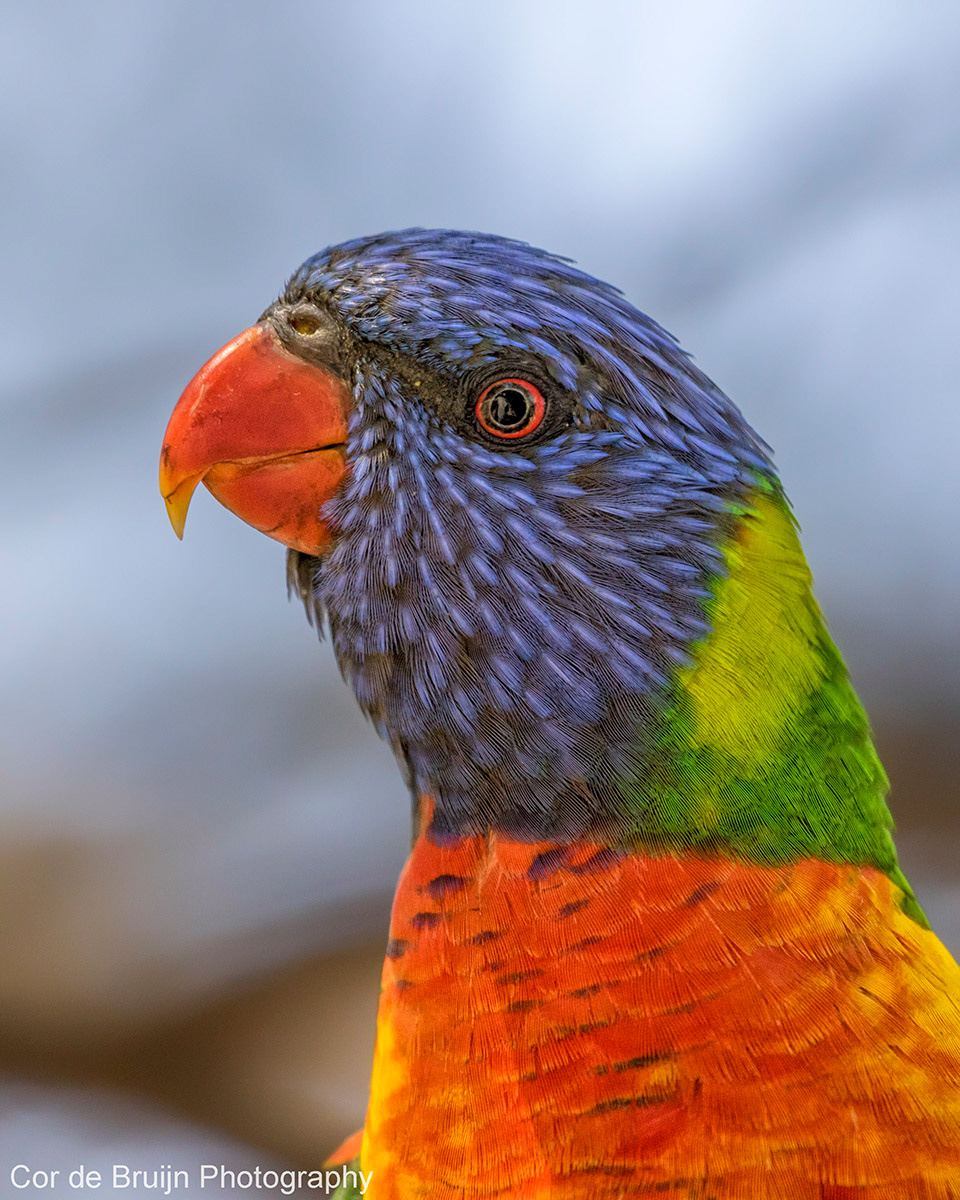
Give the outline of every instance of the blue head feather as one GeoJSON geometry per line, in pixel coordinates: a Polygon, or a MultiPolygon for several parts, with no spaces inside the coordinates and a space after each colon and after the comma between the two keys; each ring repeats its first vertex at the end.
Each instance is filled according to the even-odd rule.
{"type": "Polygon", "coordinates": [[[440,837],[491,828],[536,840],[616,833],[619,787],[643,773],[643,758],[678,667],[689,662],[690,647],[708,632],[704,606],[711,581],[724,570],[721,548],[736,508],[758,476],[772,473],[767,450],[736,409],[661,327],[631,306],[619,292],[561,259],[515,241],[480,234],[416,229],[345,243],[312,256],[292,277],[280,305],[312,303],[332,317],[341,333],[355,394],[348,445],[351,474],[326,512],[339,533],[329,557],[298,564],[307,603],[328,618],[338,660],[360,703],[401,759],[414,794],[434,797],[433,834],[440,837]],[[547,436],[523,446],[490,443],[472,422],[473,405],[486,380],[520,375],[535,379],[565,418],[547,436]]]}

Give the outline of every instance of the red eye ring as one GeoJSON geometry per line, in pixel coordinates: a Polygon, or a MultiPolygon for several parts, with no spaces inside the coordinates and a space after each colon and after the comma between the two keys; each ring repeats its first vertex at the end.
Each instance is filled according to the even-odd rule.
{"type": "Polygon", "coordinates": [[[527,381],[515,378],[505,378],[497,381],[487,387],[481,394],[475,407],[475,416],[481,428],[487,433],[499,439],[515,439],[527,436],[540,426],[546,413],[546,402],[538,389],[527,381]]]}

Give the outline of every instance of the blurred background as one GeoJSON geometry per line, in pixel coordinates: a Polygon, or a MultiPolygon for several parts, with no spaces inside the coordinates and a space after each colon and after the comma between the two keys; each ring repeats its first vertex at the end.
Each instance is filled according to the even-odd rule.
{"type": "Polygon", "coordinates": [[[801,520],[822,603],[873,718],[892,783],[903,863],[945,941],[960,949],[957,780],[960,776],[957,324],[960,296],[960,9],[952,3],[593,2],[281,3],[94,0],[5,7],[0,22],[3,272],[0,319],[3,506],[0,677],[0,1179],[12,1165],[278,1163],[312,1166],[362,1121],[389,898],[407,846],[408,803],[392,760],[357,713],[330,656],[284,593],[284,552],[199,494],[182,546],[169,530],[155,480],[162,431],[181,388],[210,353],[258,316],[307,254],[348,237],[413,224],[481,228],[543,244],[611,280],[677,335],[773,445],[801,520]]]}

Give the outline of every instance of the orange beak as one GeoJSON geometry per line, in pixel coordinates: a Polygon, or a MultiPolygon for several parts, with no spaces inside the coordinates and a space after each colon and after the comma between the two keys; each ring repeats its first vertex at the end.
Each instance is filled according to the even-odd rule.
{"type": "Polygon", "coordinates": [[[269,323],[260,323],[242,332],[213,356],[190,382],[176,406],[166,429],[160,463],[160,487],[174,531],[181,538],[190,501],[197,484],[202,481],[215,498],[248,524],[292,548],[311,554],[321,554],[330,547],[332,536],[321,510],[336,492],[346,473],[345,445],[350,398],[348,386],[333,373],[287,353],[269,323]]]}

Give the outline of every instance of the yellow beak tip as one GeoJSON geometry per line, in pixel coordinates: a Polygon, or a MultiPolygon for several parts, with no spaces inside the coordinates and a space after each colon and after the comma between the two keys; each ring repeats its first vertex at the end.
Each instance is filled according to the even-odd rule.
{"type": "Polygon", "coordinates": [[[193,493],[199,481],[199,477],[185,480],[170,493],[163,496],[169,521],[178,539],[182,540],[188,512],[193,493]]]}

